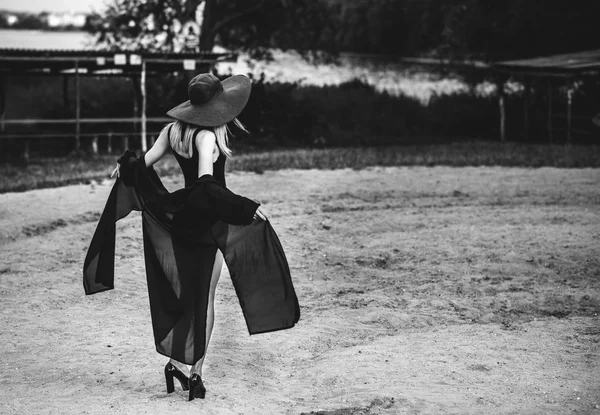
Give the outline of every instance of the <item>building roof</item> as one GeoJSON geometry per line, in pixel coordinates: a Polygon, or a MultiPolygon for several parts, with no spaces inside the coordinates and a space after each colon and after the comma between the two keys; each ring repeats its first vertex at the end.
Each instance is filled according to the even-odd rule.
{"type": "Polygon", "coordinates": [[[507,72],[529,74],[543,76],[583,76],[596,75],[600,74],[600,49],[594,50],[532,58],[528,59],[516,60],[497,62],[493,64],[496,69],[507,72]]]}
{"type": "Polygon", "coordinates": [[[235,60],[236,55],[232,53],[199,52],[193,53],[160,53],[141,51],[111,51],[89,50],[65,50],[9,49],[0,49],[0,75],[56,75],[73,73],[77,70],[83,75],[121,76],[139,74],[142,68],[141,64],[144,60],[147,73],[169,73],[188,70],[196,70],[218,62],[235,60]]]}

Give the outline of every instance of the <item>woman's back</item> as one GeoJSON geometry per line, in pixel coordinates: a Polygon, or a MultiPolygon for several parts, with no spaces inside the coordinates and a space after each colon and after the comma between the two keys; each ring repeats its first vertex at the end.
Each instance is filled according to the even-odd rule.
{"type": "MultiPolygon", "coordinates": [[[[183,157],[170,146],[171,150],[179,164],[184,176],[185,182],[185,187],[192,186],[198,177],[199,165],[199,153],[195,143],[197,134],[202,130],[198,130],[194,136],[192,141],[190,144],[193,148],[192,157],[188,158],[183,157]]],[[[225,174],[225,162],[226,158],[224,154],[219,151],[219,155],[217,159],[213,164],[213,178],[226,187],[225,174]]]]}

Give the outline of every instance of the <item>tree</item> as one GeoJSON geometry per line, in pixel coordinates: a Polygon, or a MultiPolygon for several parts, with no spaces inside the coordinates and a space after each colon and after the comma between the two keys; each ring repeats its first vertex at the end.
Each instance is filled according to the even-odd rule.
{"type": "Polygon", "coordinates": [[[325,10],[320,0],[113,0],[108,4],[105,13],[92,15],[88,20],[87,30],[98,35],[97,40],[100,45],[110,49],[142,49],[156,51],[180,51],[188,48],[182,39],[188,33],[181,33],[187,22],[196,22],[200,27],[198,46],[200,50],[212,50],[216,42],[225,47],[256,50],[271,47],[306,49],[315,44],[317,35],[326,18],[325,10]]]}
{"type": "Polygon", "coordinates": [[[225,47],[257,51],[266,48],[355,52],[407,56],[425,55],[455,58],[469,58],[489,60],[508,59],[597,48],[600,47],[600,26],[597,21],[600,4],[590,8],[590,0],[549,1],[545,0],[314,0],[112,0],[106,12],[91,19],[90,30],[99,34],[100,42],[111,48],[143,48],[153,50],[179,50],[185,47],[180,39],[182,23],[193,20],[203,23],[197,43],[202,50],[211,50],[215,43],[225,47]]]}

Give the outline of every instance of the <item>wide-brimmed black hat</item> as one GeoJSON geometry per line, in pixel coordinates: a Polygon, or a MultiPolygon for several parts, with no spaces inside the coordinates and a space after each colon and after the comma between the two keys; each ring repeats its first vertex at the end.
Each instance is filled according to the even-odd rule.
{"type": "Polygon", "coordinates": [[[217,77],[209,73],[196,75],[188,84],[188,100],[166,112],[168,116],[177,120],[197,126],[213,127],[222,125],[231,121],[239,115],[247,103],[251,90],[251,82],[248,77],[241,75],[234,75],[221,82],[217,77]]]}

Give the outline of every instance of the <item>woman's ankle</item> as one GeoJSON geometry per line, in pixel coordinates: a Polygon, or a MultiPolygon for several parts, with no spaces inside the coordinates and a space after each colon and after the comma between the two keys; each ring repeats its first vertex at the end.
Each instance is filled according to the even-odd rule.
{"type": "Polygon", "coordinates": [[[186,374],[187,376],[190,371],[186,365],[180,362],[173,359],[169,359],[171,360],[169,362],[175,367],[185,374],[186,374]]]}
{"type": "Polygon", "coordinates": [[[192,376],[194,374],[198,374],[201,378],[202,376],[202,364],[195,364],[197,365],[193,365],[190,369],[190,376],[192,376]]]}

